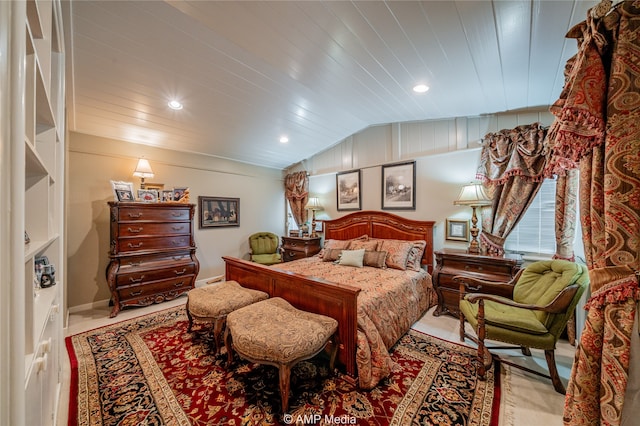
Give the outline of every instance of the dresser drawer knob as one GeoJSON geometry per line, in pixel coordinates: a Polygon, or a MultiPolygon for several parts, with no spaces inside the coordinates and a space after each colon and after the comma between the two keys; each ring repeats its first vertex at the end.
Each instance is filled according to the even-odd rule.
{"type": "Polygon", "coordinates": [[[131,292],[131,296],[138,296],[142,294],[142,290],[138,290],[140,291],[131,292]]]}
{"type": "Polygon", "coordinates": [[[142,212],[137,212],[139,213],[130,213],[127,215],[131,218],[139,218],[143,216],[142,212]]]}
{"type": "Polygon", "coordinates": [[[469,266],[467,265],[465,265],[465,270],[469,270],[469,266]]]}
{"type": "Polygon", "coordinates": [[[176,275],[184,275],[182,274],[186,273],[186,268],[185,268],[181,271],[174,270],[176,271],[174,271],[176,275]]]}
{"type": "Polygon", "coordinates": [[[184,258],[183,256],[173,256],[173,260],[180,260],[184,258]]]}
{"type": "Polygon", "coordinates": [[[128,227],[128,231],[131,233],[138,233],[142,231],[143,229],[142,227],[135,229],[130,228],[132,227],[128,227]]]}
{"type": "Polygon", "coordinates": [[[173,212],[171,213],[173,217],[179,217],[183,214],[180,212],[173,212]]]}
{"type": "Polygon", "coordinates": [[[140,261],[132,261],[128,263],[130,264],[128,265],[133,266],[139,266],[143,263],[140,261]]]}
{"type": "Polygon", "coordinates": [[[144,275],[141,275],[140,278],[136,279],[132,277],[129,278],[130,282],[133,283],[138,283],[143,281],[144,277],[144,275]]]}
{"type": "Polygon", "coordinates": [[[184,228],[184,226],[174,226],[171,228],[175,231],[183,230],[184,228]]]}
{"type": "Polygon", "coordinates": [[[175,282],[174,287],[178,288],[183,286],[184,284],[185,283],[181,281],[181,282],[176,283],[175,282]]]}
{"type": "Polygon", "coordinates": [[[298,245],[297,242],[291,242],[290,245],[294,247],[296,247],[298,245]]]}
{"type": "Polygon", "coordinates": [[[128,243],[128,247],[131,248],[138,248],[142,247],[143,243],[141,242],[137,244],[132,243],[128,243]]]}

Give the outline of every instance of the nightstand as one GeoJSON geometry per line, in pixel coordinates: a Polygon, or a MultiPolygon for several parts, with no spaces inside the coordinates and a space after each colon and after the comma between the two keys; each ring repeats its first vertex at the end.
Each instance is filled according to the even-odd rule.
{"type": "MultiPolygon", "coordinates": [[[[438,297],[438,306],[434,312],[435,316],[449,314],[457,317],[459,313],[459,283],[452,280],[455,275],[464,275],[486,280],[505,283],[511,280],[522,266],[522,260],[519,255],[493,256],[470,254],[463,250],[445,249],[435,252],[436,264],[432,278],[433,284],[438,297]]],[[[510,297],[512,286],[504,286],[503,289],[492,290],[491,293],[501,296],[510,297]]],[[[481,287],[473,291],[487,294],[481,287]]]]}
{"type": "Polygon", "coordinates": [[[311,238],[313,237],[290,237],[282,236],[282,261],[285,262],[304,258],[312,256],[318,253],[321,249],[320,244],[321,238],[319,237],[311,238]]]}

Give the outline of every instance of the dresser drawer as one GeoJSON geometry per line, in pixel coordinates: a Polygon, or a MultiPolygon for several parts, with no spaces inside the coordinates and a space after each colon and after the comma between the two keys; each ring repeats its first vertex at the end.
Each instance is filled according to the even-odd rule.
{"type": "Polygon", "coordinates": [[[463,272],[466,274],[474,275],[485,276],[489,275],[490,276],[503,275],[507,277],[511,277],[511,267],[495,263],[490,263],[486,262],[482,263],[478,263],[473,261],[464,261],[455,259],[457,260],[446,260],[443,265],[442,271],[455,271],[456,274],[463,272]]]}
{"type": "Polygon", "coordinates": [[[144,254],[125,256],[119,258],[120,271],[125,272],[129,268],[145,269],[154,268],[164,268],[173,264],[180,263],[188,263],[192,261],[190,251],[176,251],[172,252],[164,252],[148,254],[144,254]]]}
{"type": "Polygon", "coordinates": [[[304,251],[300,251],[284,250],[283,253],[283,261],[287,262],[288,261],[296,260],[306,258],[307,256],[305,252],[304,251]]]}
{"type": "Polygon", "coordinates": [[[184,236],[174,236],[152,237],[141,237],[121,238],[116,241],[115,253],[121,253],[141,251],[170,249],[179,248],[187,248],[191,246],[191,236],[188,235],[184,236]]]}
{"type": "Polygon", "coordinates": [[[191,234],[191,222],[172,222],[158,223],[136,222],[134,223],[122,223],[118,225],[118,233],[119,237],[127,237],[138,236],[140,237],[154,235],[187,235],[191,234]]]}
{"type": "Polygon", "coordinates": [[[117,222],[144,221],[189,221],[191,220],[189,208],[181,208],[177,207],[167,208],[159,208],[155,206],[120,206],[118,209],[118,213],[117,222]]]}
{"type": "Polygon", "coordinates": [[[185,276],[182,277],[151,282],[146,284],[120,288],[117,290],[121,302],[125,302],[130,299],[141,299],[152,296],[153,297],[159,293],[170,292],[174,292],[183,293],[193,288],[193,276],[185,276]]]}
{"type": "Polygon", "coordinates": [[[146,270],[138,268],[129,272],[119,274],[116,278],[116,286],[119,288],[127,286],[137,285],[159,280],[170,278],[178,278],[184,276],[195,274],[196,267],[194,263],[190,263],[186,264],[174,264],[165,269],[148,269],[146,270]]]}

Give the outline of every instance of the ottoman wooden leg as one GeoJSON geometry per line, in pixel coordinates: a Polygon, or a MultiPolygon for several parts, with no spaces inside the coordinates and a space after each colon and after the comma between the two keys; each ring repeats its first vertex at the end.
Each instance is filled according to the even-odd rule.
{"type": "Polygon", "coordinates": [[[227,327],[225,330],[224,336],[224,340],[225,346],[227,353],[227,367],[228,367],[232,364],[233,360],[232,335],[227,327]]]}
{"type": "Polygon", "coordinates": [[[290,387],[290,376],[291,366],[284,364],[279,366],[279,379],[280,391],[282,402],[282,410],[283,414],[287,412],[288,408],[288,403],[290,387]]]}
{"type": "Polygon", "coordinates": [[[214,321],[213,333],[215,346],[215,355],[218,355],[220,353],[222,332],[225,324],[226,317],[222,317],[224,318],[219,318],[214,321]]]}

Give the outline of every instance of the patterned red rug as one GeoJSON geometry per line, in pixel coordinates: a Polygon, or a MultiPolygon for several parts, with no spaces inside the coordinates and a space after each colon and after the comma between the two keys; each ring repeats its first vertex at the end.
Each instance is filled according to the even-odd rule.
{"type": "Polygon", "coordinates": [[[392,348],[392,358],[397,364],[391,376],[371,391],[360,391],[349,377],[329,374],[327,360],[321,357],[299,364],[292,370],[290,408],[285,415],[281,414],[277,371],[275,367],[252,364],[236,359],[230,371],[225,368],[226,352],[217,357],[212,355],[211,342],[205,332],[187,332],[187,320],[184,307],[178,307],[67,337],[66,342],[72,366],[69,425],[90,425],[319,425],[342,424],[402,426],[412,424],[447,425],[497,425],[500,399],[498,364],[487,373],[487,381],[479,381],[475,374],[475,350],[414,331],[409,332],[392,348]]]}

